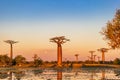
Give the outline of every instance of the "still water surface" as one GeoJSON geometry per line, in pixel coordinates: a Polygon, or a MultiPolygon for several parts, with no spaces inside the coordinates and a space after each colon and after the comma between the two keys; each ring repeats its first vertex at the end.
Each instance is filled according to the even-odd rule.
{"type": "Polygon", "coordinates": [[[70,68],[58,69],[44,69],[36,68],[33,68],[29,69],[0,69],[0,80],[120,80],[120,69],[112,68],[81,68],[77,69],[79,68],[75,69],[70,68]]]}

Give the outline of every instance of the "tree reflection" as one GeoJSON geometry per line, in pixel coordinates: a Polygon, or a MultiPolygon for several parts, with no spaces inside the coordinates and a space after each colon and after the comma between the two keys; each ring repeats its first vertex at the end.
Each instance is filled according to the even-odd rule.
{"type": "Polygon", "coordinates": [[[102,70],[102,79],[100,80],[105,80],[105,70],[102,70]]]}
{"type": "Polygon", "coordinates": [[[8,80],[12,80],[12,72],[9,72],[9,76],[8,80]]]}
{"type": "Polygon", "coordinates": [[[94,78],[98,77],[98,74],[96,74],[97,72],[101,73],[101,78],[98,80],[106,80],[105,75],[105,70],[104,69],[100,71],[98,70],[99,71],[92,70],[91,72],[90,79],[88,80],[97,80],[94,78]]]}
{"type": "Polygon", "coordinates": [[[9,75],[7,72],[2,73],[1,71],[0,74],[0,79],[5,79],[10,76],[9,75]]]}
{"type": "Polygon", "coordinates": [[[40,69],[36,69],[38,70],[33,70],[33,72],[35,76],[39,76],[43,71],[40,69]]]}
{"type": "Polygon", "coordinates": [[[57,80],[62,80],[62,71],[58,71],[57,74],[57,80]]]}
{"type": "Polygon", "coordinates": [[[114,70],[115,76],[120,77],[120,71],[119,70],[115,70],[115,72],[114,70]]]}
{"type": "Polygon", "coordinates": [[[21,78],[25,76],[25,71],[18,71],[20,72],[16,72],[14,73],[17,80],[21,80],[21,78]]]}
{"type": "Polygon", "coordinates": [[[94,69],[92,72],[91,70],[90,80],[95,80],[94,77],[96,75],[94,69]]]}

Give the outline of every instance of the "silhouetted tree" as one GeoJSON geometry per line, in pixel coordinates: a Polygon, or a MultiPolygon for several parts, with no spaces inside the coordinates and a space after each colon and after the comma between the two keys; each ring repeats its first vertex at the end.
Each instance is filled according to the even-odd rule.
{"type": "Polygon", "coordinates": [[[108,41],[108,43],[113,49],[118,48],[120,48],[120,10],[119,8],[116,12],[116,13],[112,21],[108,21],[106,27],[103,28],[101,33],[102,33],[103,36],[104,34],[104,39],[108,41]]]}

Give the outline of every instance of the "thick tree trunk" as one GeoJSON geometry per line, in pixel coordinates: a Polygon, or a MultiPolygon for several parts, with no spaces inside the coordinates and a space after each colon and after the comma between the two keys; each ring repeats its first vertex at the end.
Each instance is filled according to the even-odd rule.
{"type": "Polygon", "coordinates": [[[58,62],[57,63],[60,68],[62,65],[62,48],[61,44],[58,44],[58,48],[57,53],[58,62]]]}
{"type": "Polygon", "coordinates": [[[78,56],[76,56],[76,62],[78,62],[78,56]]]}
{"type": "Polygon", "coordinates": [[[14,45],[10,44],[10,65],[12,65],[12,61],[13,55],[13,46],[14,45]]]}
{"type": "Polygon", "coordinates": [[[91,61],[93,64],[93,53],[91,53],[91,61]]]}
{"type": "Polygon", "coordinates": [[[105,60],[105,55],[103,51],[102,53],[102,61],[104,64],[105,60]]]}

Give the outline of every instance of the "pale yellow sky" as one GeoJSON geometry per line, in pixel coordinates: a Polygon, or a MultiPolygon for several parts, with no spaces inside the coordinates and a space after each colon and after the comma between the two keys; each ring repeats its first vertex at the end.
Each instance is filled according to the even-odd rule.
{"type": "MultiPolygon", "coordinates": [[[[82,25],[82,24],[78,22],[68,23],[61,22],[59,23],[50,23],[50,25],[46,24],[42,24],[42,25],[40,23],[34,24],[36,23],[17,23],[13,25],[10,23],[11,24],[6,24],[3,26],[11,26],[12,28],[9,27],[8,29],[4,27],[2,32],[0,32],[2,34],[0,37],[1,41],[0,42],[0,53],[3,54],[8,54],[9,56],[9,44],[4,43],[3,40],[5,40],[10,39],[15,40],[20,42],[14,45],[14,56],[20,54],[26,57],[28,61],[29,60],[32,60],[32,58],[34,54],[38,54],[43,60],[56,60],[57,58],[57,52],[56,54],[57,45],[54,43],[49,42],[49,39],[56,36],[66,36],[66,38],[70,39],[70,42],[63,44],[63,61],[65,57],[66,58],[70,60],[75,60],[75,58],[74,54],[80,54],[79,56],[79,60],[87,60],[87,56],[90,56],[89,50],[95,50],[96,52],[95,54],[99,56],[101,56],[101,53],[96,50],[103,47],[108,47],[107,43],[102,38],[104,37],[99,33],[101,29],[102,28],[98,26],[93,24],[90,25],[86,24],[82,25]],[[82,26],[90,26],[92,27],[85,28],[87,27],[80,27],[82,26]],[[94,30],[92,26],[97,26],[96,27],[94,30]],[[32,26],[35,24],[35,26],[38,26],[37,28],[32,26]],[[46,27],[52,27],[50,28],[46,30],[46,27]],[[74,28],[73,26],[78,26],[78,28],[76,27],[74,28]],[[56,29],[50,29],[53,28],[56,27],[56,29]],[[43,26],[41,27],[43,28],[39,27],[39,26],[43,26]],[[21,25],[22,27],[22,28],[20,27],[21,25]],[[61,26],[63,27],[60,27],[61,26]],[[5,36],[2,36],[3,35],[5,36]]],[[[115,58],[119,56],[119,54],[115,51],[111,51],[108,53],[108,57],[106,57],[106,60],[110,60],[115,58]]],[[[102,24],[103,26],[106,24],[102,24]]]]}

